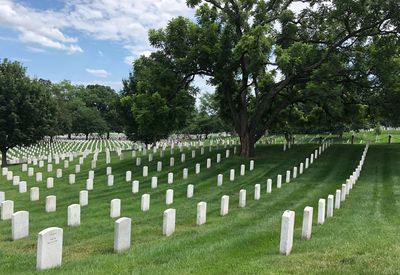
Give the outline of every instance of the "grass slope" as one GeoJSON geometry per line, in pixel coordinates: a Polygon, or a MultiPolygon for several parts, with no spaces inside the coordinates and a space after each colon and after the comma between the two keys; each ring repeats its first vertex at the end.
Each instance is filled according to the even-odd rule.
{"type": "MultiPolygon", "coordinates": [[[[10,239],[11,231],[10,221],[0,221],[0,274],[20,273],[31,274],[35,271],[37,233],[46,227],[57,226],[64,228],[64,240],[63,263],[61,268],[47,271],[42,273],[81,274],[141,274],[188,274],[192,273],[209,274],[233,273],[237,274],[338,273],[396,273],[400,268],[398,257],[400,250],[398,235],[399,220],[399,184],[400,146],[377,145],[370,148],[361,177],[346,201],[322,227],[314,224],[312,240],[300,241],[302,213],[305,206],[313,206],[316,221],[318,199],[334,193],[351,173],[358,163],[363,149],[363,145],[333,145],[299,178],[277,190],[276,185],[276,176],[297,165],[312,153],[316,145],[301,145],[283,153],[281,146],[258,146],[254,172],[248,172],[248,161],[235,156],[225,160],[224,150],[220,149],[223,161],[216,165],[216,150],[201,156],[198,149],[196,162],[186,153],[186,163],[180,164],[180,154],[175,153],[175,167],[169,168],[169,156],[163,157],[163,172],[156,173],[157,157],[150,165],[148,178],[141,178],[141,167],[136,167],[127,152],[125,161],[117,161],[113,155],[113,171],[115,182],[113,187],[106,187],[104,155],[99,158],[98,167],[95,172],[95,189],[89,193],[89,206],[81,208],[81,227],[67,227],[67,205],[78,203],[79,191],[84,189],[90,162],[86,160],[75,185],[67,185],[68,173],[73,173],[73,165],[65,172],[62,180],[55,179],[55,189],[46,190],[45,183],[35,184],[29,178],[28,187],[40,186],[40,202],[29,202],[29,193],[19,194],[12,184],[1,179],[0,190],[6,192],[6,199],[15,200],[15,211],[27,209],[30,213],[30,237],[13,243],[10,239]],[[122,216],[132,217],[133,226],[132,248],[127,253],[113,254],[114,219],[109,218],[110,201],[119,197],[122,201],[122,216]],[[286,257],[278,255],[281,215],[285,209],[296,210],[294,250],[292,255],[286,257]],[[170,237],[162,237],[162,212],[168,208],[165,204],[165,193],[168,188],[174,188],[174,202],[172,207],[177,209],[176,232],[170,237]],[[196,204],[201,201],[207,201],[207,223],[202,226],[195,226],[196,204]],[[133,170],[133,178],[140,180],[140,194],[131,194],[131,184],[125,182],[125,170],[133,170]],[[57,194],[57,212],[46,214],[44,210],[45,195],[57,194]],[[221,195],[230,195],[230,213],[224,217],[219,216],[221,195]],[[150,212],[140,212],[140,196],[145,193],[151,193],[150,212]],[[247,204],[245,209],[238,208],[238,193],[241,188],[247,189],[247,204]],[[262,183],[261,201],[253,201],[255,183],[262,183]],[[186,199],[186,184],[195,184],[194,198],[186,199]],[[273,194],[266,194],[266,178],[273,178],[273,194]],[[158,189],[150,190],[150,177],[154,175],[158,176],[158,189]],[[216,182],[218,173],[224,173],[224,185],[218,189],[216,182]],[[236,180],[229,183],[229,171],[232,167],[236,169],[236,180]],[[174,171],[174,185],[166,184],[169,171],[174,171]],[[246,164],[246,176],[239,177],[239,168],[242,163],[246,164]],[[205,169],[206,157],[212,157],[213,168],[205,169]],[[182,170],[189,167],[189,180],[182,180],[182,170]],[[201,163],[201,173],[195,176],[194,169],[197,162],[201,163]]],[[[13,171],[20,171],[20,166],[14,166],[13,171]]],[[[141,164],[148,164],[143,156],[141,164]]],[[[44,172],[44,179],[49,175],[44,172]]],[[[22,180],[27,179],[25,173],[22,180]]]]}

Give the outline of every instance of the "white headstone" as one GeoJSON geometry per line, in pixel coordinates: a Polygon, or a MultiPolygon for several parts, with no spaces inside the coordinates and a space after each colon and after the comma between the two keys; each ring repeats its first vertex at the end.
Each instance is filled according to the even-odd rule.
{"type": "Polygon", "coordinates": [[[312,232],[313,214],[313,207],[310,207],[308,206],[304,208],[303,220],[302,229],[302,233],[301,238],[304,240],[309,240],[311,237],[312,232]]]}
{"type": "Polygon", "coordinates": [[[162,170],[162,163],[163,162],[159,161],[157,163],[157,172],[161,172],[162,170]]]}
{"type": "Polygon", "coordinates": [[[54,187],[54,178],[50,177],[48,179],[47,177],[46,183],[46,187],[49,189],[54,187]]]}
{"type": "Polygon", "coordinates": [[[143,166],[143,177],[147,177],[148,175],[148,166],[143,166]]]}
{"type": "Polygon", "coordinates": [[[288,169],[286,172],[286,183],[290,183],[291,173],[290,169],[289,171],[288,169]]]}
{"type": "Polygon", "coordinates": [[[188,168],[184,168],[183,171],[183,178],[184,180],[188,178],[188,168]]]}
{"type": "Polygon", "coordinates": [[[46,197],[45,211],[48,213],[51,212],[55,212],[56,210],[56,196],[54,195],[50,195],[46,197]]]}
{"type": "Polygon", "coordinates": [[[38,233],[37,256],[37,269],[42,270],[56,267],[61,266],[62,259],[63,241],[63,228],[51,227],[46,229],[45,229],[38,233]]]}
{"type": "Polygon", "coordinates": [[[139,192],[139,181],[135,180],[132,182],[132,193],[135,194],[139,192]]]}
{"type": "Polygon", "coordinates": [[[1,220],[7,220],[11,219],[12,215],[14,212],[14,201],[10,200],[6,200],[2,202],[1,202],[0,206],[1,212],[1,220]]]}
{"type": "Polygon", "coordinates": [[[282,184],[282,175],[279,174],[277,177],[277,188],[280,189],[282,184]]]}
{"type": "Polygon", "coordinates": [[[30,188],[30,201],[38,201],[39,199],[39,187],[34,187],[30,188]]]}
{"type": "Polygon", "coordinates": [[[122,217],[115,221],[114,232],[114,252],[121,252],[129,249],[131,245],[131,219],[126,217],[122,217]]]}
{"type": "Polygon", "coordinates": [[[29,167],[28,170],[28,176],[30,177],[34,175],[34,168],[33,167],[29,167]]]}
{"type": "Polygon", "coordinates": [[[260,198],[261,192],[261,188],[260,184],[255,184],[254,199],[255,200],[259,200],[260,198]]]}
{"type": "Polygon", "coordinates": [[[300,162],[300,166],[299,173],[300,175],[303,174],[304,170],[304,166],[303,161],[301,164],[300,162]]]}
{"type": "Polygon", "coordinates": [[[15,186],[19,185],[20,181],[20,176],[13,176],[12,182],[13,180],[13,186],[15,186]]]}
{"type": "Polygon", "coordinates": [[[82,190],[81,192],[80,190],[79,197],[79,202],[80,206],[87,206],[88,204],[88,191],[86,190],[82,190]]]}
{"type": "Polygon", "coordinates": [[[336,191],[335,200],[335,209],[340,209],[341,197],[341,190],[337,189],[336,191]]]}
{"type": "Polygon", "coordinates": [[[114,175],[108,175],[107,178],[107,186],[113,186],[114,184],[114,175]]]}
{"type": "Polygon", "coordinates": [[[235,170],[234,169],[230,169],[230,181],[234,181],[235,177],[235,170]]]}
{"type": "Polygon", "coordinates": [[[295,212],[293,211],[287,210],[283,213],[282,218],[281,228],[280,241],[280,254],[283,255],[290,255],[293,245],[294,222],[295,218],[295,212]]]}
{"type": "Polygon", "coordinates": [[[223,174],[218,174],[217,179],[217,186],[222,186],[223,182],[223,174]]]}
{"type": "Polygon", "coordinates": [[[329,217],[333,217],[334,203],[334,196],[332,195],[328,195],[327,204],[327,215],[328,219],[329,217]]]}
{"type": "Polygon", "coordinates": [[[80,165],[78,164],[76,165],[75,166],[75,173],[80,173],[81,169],[80,165]]]}
{"type": "Polygon", "coordinates": [[[245,174],[245,166],[243,163],[240,167],[240,176],[244,176],[245,174]]]}
{"type": "Polygon", "coordinates": [[[198,162],[195,166],[195,174],[199,174],[200,172],[200,165],[198,162]]]}
{"type": "Polygon", "coordinates": [[[141,198],[141,211],[148,211],[150,207],[150,194],[143,194],[141,198]]]}
{"type": "Polygon", "coordinates": [[[239,193],[239,206],[240,208],[244,208],[246,205],[246,191],[245,189],[241,189],[239,193]]]}
{"type": "Polygon", "coordinates": [[[168,184],[172,184],[173,182],[173,174],[174,173],[170,172],[168,174],[168,182],[167,180],[168,184]]]}
{"type": "Polygon", "coordinates": [[[341,200],[342,202],[345,201],[346,195],[346,184],[342,184],[341,195],[341,200]]]}
{"type": "Polygon", "coordinates": [[[68,226],[79,226],[81,222],[80,215],[81,210],[81,206],[78,204],[73,204],[68,206],[68,223],[67,221],[68,226]]]}
{"type": "Polygon", "coordinates": [[[250,160],[250,163],[249,170],[252,171],[254,170],[254,160],[250,160]]]}
{"type": "Polygon", "coordinates": [[[86,180],[86,190],[90,190],[89,191],[93,190],[93,180],[94,179],[90,178],[86,180]]]}
{"type": "Polygon", "coordinates": [[[70,174],[69,177],[69,184],[75,184],[75,174],[70,174]]]}
{"type": "Polygon", "coordinates": [[[168,236],[172,235],[174,233],[175,229],[176,210],[171,208],[166,210],[165,209],[163,216],[163,235],[168,236]]]}
{"type": "Polygon", "coordinates": [[[209,158],[207,158],[206,163],[206,167],[207,169],[211,167],[211,159],[209,158]]]}
{"type": "Polygon", "coordinates": [[[194,186],[191,184],[190,183],[187,187],[187,198],[192,198],[193,196],[194,190],[194,186]]]}
{"type": "Polygon", "coordinates": [[[116,218],[120,217],[121,213],[121,200],[119,199],[112,199],[110,205],[110,217],[112,218],[116,218]]]}
{"type": "Polygon", "coordinates": [[[173,167],[174,165],[174,157],[171,157],[170,160],[170,167],[173,167]]]}
{"type": "Polygon", "coordinates": [[[19,211],[12,214],[11,222],[12,234],[12,239],[13,241],[24,238],[29,236],[29,212],[27,211],[19,211]]]}
{"type": "Polygon", "coordinates": [[[41,172],[37,172],[36,175],[36,182],[41,182],[43,178],[43,174],[41,172]]]}
{"type": "Polygon", "coordinates": [[[19,184],[19,193],[26,193],[27,191],[27,185],[26,181],[21,181],[19,184]]]}
{"type": "Polygon", "coordinates": [[[220,163],[221,159],[221,154],[218,153],[217,156],[216,163],[220,163]]]}
{"type": "Polygon", "coordinates": [[[1,191],[0,192],[0,202],[1,204],[4,200],[5,202],[5,192],[1,191]]]}
{"type": "Polygon", "coordinates": [[[207,203],[205,202],[199,202],[197,205],[197,216],[196,223],[197,225],[201,225],[206,223],[206,219],[207,203]]]}
{"type": "Polygon", "coordinates": [[[321,225],[325,222],[325,214],[326,204],[326,200],[324,199],[320,199],[318,205],[318,224],[321,225]]]}
{"type": "Polygon", "coordinates": [[[126,171],[126,175],[125,180],[127,182],[131,182],[132,180],[132,172],[130,171],[126,171]]]}
{"type": "Polygon", "coordinates": [[[151,179],[151,188],[153,189],[157,188],[158,180],[159,179],[155,176],[154,175],[151,179]]]}
{"type": "Polygon", "coordinates": [[[294,167],[293,170],[293,179],[297,178],[297,167],[294,167]]]}
{"type": "Polygon", "coordinates": [[[181,155],[181,162],[185,162],[185,155],[183,152],[181,155]]]}
{"type": "Polygon", "coordinates": [[[62,169],[60,168],[59,167],[56,171],[56,176],[57,178],[61,178],[62,176],[62,169]]]}
{"type": "Polygon", "coordinates": [[[222,196],[221,200],[221,204],[220,215],[223,216],[227,215],[229,211],[229,196],[227,195],[223,195],[225,196],[222,196]]]}
{"type": "Polygon", "coordinates": [[[272,191],[272,179],[268,179],[267,182],[267,193],[271,193],[272,191]]]}
{"type": "Polygon", "coordinates": [[[173,193],[174,193],[173,189],[168,189],[166,192],[166,205],[172,204],[173,202],[173,193]]]}

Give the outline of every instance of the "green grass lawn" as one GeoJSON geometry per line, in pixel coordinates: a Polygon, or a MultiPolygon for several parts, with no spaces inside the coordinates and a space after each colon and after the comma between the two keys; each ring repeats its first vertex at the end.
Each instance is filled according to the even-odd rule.
{"type": "MultiPolygon", "coordinates": [[[[332,145],[302,176],[276,190],[276,176],[297,165],[312,153],[317,145],[307,144],[296,146],[284,153],[281,145],[257,146],[254,171],[248,171],[249,161],[235,156],[225,159],[225,149],[214,150],[201,156],[198,149],[196,161],[192,160],[190,153],[186,150],[186,163],[180,163],[180,154],[175,149],[175,167],[169,168],[169,153],[163,159],[163,172],[156,172],[157,156],[149,166],[149,178],[142,178],[142,167],[136,167],[129,153],[125,152],[125,160],[119,161],[114,154],[112,166],[115,179],[113,187],[106,187],[104,155],[100,155],[95,175],[94,190],[89,192],[89,206],[81,208],[81,227],[67,227],[67,205],[79,202],[79,191],[84,190],[91,158],[87,159],[73,186],[68,184],[68,174],[73,172],[77,158],[63,174],[63,180],[55,179],[55,189],[46,189],[45,177],[51,176],[45,172],[43,182],[35,185],[33,177],[28,179],[28,187],[40,186],[40,202],[29,202],[29,193],[19,194],[16,187],[2,177],[0,183],[0,191],[6,191],[6,199],[15,200],[15,211],[26,210],[30,211],[30,237],[12,242],[10,221],[0,221],[0,274],[22,273],[29,274],[35,272],[37,232],[51,226],[58,226],[64,229],[63,267],[46,271],[42,273],[89,274],[188,274],[192,273],[209,274],[251,274],[324,273],[333,274],[382,273],[393,274],[400,270],[400,202],[400,145],[371,145],[361,176],[340,210],[334,210],[334,218],[328,218],[323,226],[316,226],[318,198],[326,198],[342,185],[356,167],[365,145],[332,145]],[[128,251],[116,255],[113,250],[114,219],[109,218],[110,200],[119,197],[122,201],[122,216],[132,217],[132,248],[128,251]],[[292,254],[286,257],[279,255],[279,243],[281,216],[285,209],[295,210],[295,238],[292,254]],[[313,237],[308,241],[300,241],[303,210],[305,206],[314,206],[313,237]],[[170,237],[162,236],[162,212],[169,207],[176,208],[176,232],[170,237]],[[207,224],[196,227],[196,204],[201,201],[207,202],[207,224]],[[44,203],[46,195],[57,195],[57,213],[44,213],[44,203]],[[133,170],[133,179],[140,180],[140,193],[132,195],[131,184],[125,182],[125,170],[133,170]],[[219,216],[221,195],[230,195],[230,213],[224,217],[219,216]],[[140,196],[145,193],[151,194],[150,212],[140,212],[140,196]],[[247,189],[247,204],[245,209],[238,208],[238,193],[241,188],[247,189]],[[168,188],[174,188],[174,203],[170,206],[165,206],[165,193],[168,188]],[[260,201],[253,201],[255,183],[262,183],[262,192],[260,201]],[[194,198],[186,199],[186,184],[195,184],[194,198]],[[269,177],[273,179],[273,194],[266,194],[266,181],[269,177]],[[149,187],[152,175],[158,176],[158,188],[153,190],[149,187]],[[236,169],[236,180],[229,183],[229,171],[232,167],[236,169]],[[224,186],[217,187],[217,176],[220,172],[224,174],[224,186]],[[171,186],[167,184],[167,172],[174,172],[174,182],[171,186]],[[241,163],[246,164],[246,176],[239,177],[239,169],[241,163]],[[182,170],[189,167],[189,180],[182,180],[182,170]],[[213,167],[207,170],[205,166],[207,157],[212,157],[213,167]],[[195,176],[194,169],[197,162],[201,163],[201,173],[195,176]],[[222,153],[222,163],[216,164],[216,152],[222,153]]],[[[19,165],[10,168],[21,176],[23,181],[28,178],[19,165]]],[[[147,158],[142,157],[142,165],[148,165],[147,158]]]]}

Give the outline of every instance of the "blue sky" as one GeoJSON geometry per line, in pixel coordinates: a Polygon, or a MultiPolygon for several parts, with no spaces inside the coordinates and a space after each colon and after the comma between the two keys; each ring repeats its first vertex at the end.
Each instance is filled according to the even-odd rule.
{"type": "MultiPolygon", "coordinates": [[[[46,0],[0,0],[0,59],[7,58],[20,61],[28,68],[29,75],[50,80],[56,82],[66,79],[75,84],[89,84],[96,83],[110,86],[118,91],[122,85],[121,80],[127,77],[133,60],[142,54],[147,54],[154,49],[149,46],[147,35],[148,29],[164,27],[171,18],[182,15],[193,19],[194,10],[187,7],[184,0],[46,0]]],[[[204,91],[212,89],[206,85],[204,80],[197,79],[196,83],[204,91]]]]}

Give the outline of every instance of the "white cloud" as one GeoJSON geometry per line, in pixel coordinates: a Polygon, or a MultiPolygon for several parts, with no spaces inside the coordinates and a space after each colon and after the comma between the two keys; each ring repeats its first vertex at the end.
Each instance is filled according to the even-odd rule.
{"type": "Polygon", "coordinates": [[[25,48],[30,52],[37,53],[44,53],[45,51],[44,49],[35,47],[29,47],[31,46],[25,48]]]}
{"type": "Polygon", "coordinates": [[[185,0],[143,0],[139,1],[125,0],[99,0],[95,1],[81,0],[73,0],[65,1],[65,6],[59,10],[37,10],[11,0],[0,0],[0,25],[11,28],[19,32],[19,38],[21,42],[38,44],[44,47],[62,50],[72,54],[82,52],[78,39],[67,34],[69,30],[77,31],[97,40],[108,40],[120,42],[128,52],[124,62],[137,57],[143,53],[147,54],[151,49],[147,38],[149,29],[164,27],[171,18],[181,15],[187,17],[193,17],[194,10],[187,7],[185,0]]]}
{"type": "Polygon", "coordinates": [[[99,50],[98,52],[99,56],[103,57],[104,56],[103,52],[99,50]]]}
{"type": "Polygon", "coordinates": [[[84,51],[77,45],[78,40],[63,33],[62,29],[67,26],[65,21],[65,17],[62,13],[53,11],[39,11],[26,7],[21,4],[8,0],[0,0],[0,25],[11,28],[19,32],[19,40],[25,43],[31,43],[38,44],[45,47],[63,50],[69,53],[75,53],[84,51]]]}
{"type": "Polygon", "coordinates": [[[104,78],[108,77],[111,74],[106,71],[107,70],[101,69],[92,69],[88,68],[87,67],[86,72],[94,76],[104,78]]]}
{"type": "Polygon", "coordinates": [[[129,55],[131,56],[126,56],[124,59],[124,63],[128,65],[132,65],[135,59],[135,56],[129,55]]]}

